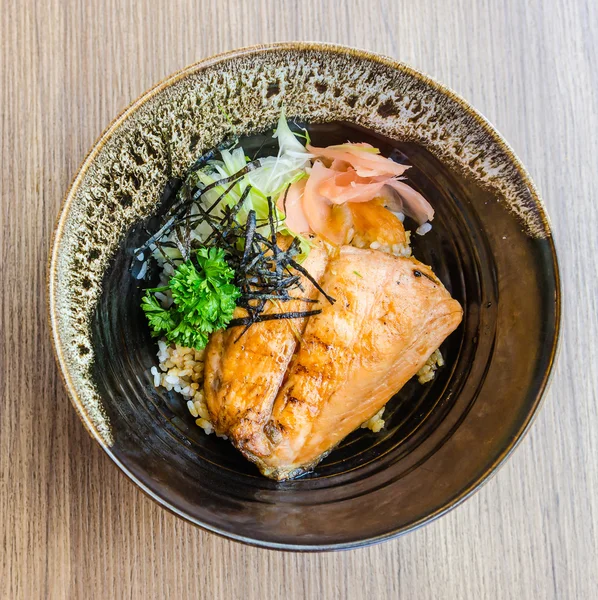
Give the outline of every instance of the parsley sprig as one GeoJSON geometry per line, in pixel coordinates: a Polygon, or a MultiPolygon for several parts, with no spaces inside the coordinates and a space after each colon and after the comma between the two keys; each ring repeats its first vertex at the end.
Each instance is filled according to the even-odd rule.
{"type": "Polygon", "coordinates": [[[191,258],[177,267],[168,286],[146,290],[141,306],[145,313],[155,337],[163,336],[170,342],[201,350],[207,345],[209,334],[219,329],[225,328],[232,319],[237,300],[241,293],[238,287],[232,283],[235,274],[233,269],[227,263],[224,250],[216,247],[207,248],[203,247],[193,252],[191,258]],[[173,304],[168,308],[164,308],[155,296],[156,292],[163,292],[171,290],[173,304]]]}

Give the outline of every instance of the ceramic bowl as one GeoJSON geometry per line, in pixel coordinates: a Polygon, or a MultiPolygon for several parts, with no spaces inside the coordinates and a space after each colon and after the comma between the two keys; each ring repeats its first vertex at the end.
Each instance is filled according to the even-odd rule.
{"type": "Polygon", "coordinates": [[[267,547],[301,550],[347,548],[387,539],[426,523],[459,504],[483,483],[509,455],[528,428],[540,404],[555,357],[560,319],[560,290],[555,250],[547,216],[534,184],[506,142],[484,118],[456,94],[408,66],[368,52],[324,44],[286,43],[243,49],[204,60],[169,77],[134,102],[105,131],[83,163],[67,195],[56,230],[49,271],[49,307],[56,357],[71,399],[86,428],[120,469],[159,504],[197,525],[230,538],[267,547]],[[128,269],[132,251],[146,227],[155,222],[176,180],[203,150],[214,146],[232,133],[255,143],[256,135],[273,126],[283,105],[289,117],[308,126],[315,144],[369,140],[410,164],[409,181],[428,198],[436,210],[433,231],[415,241],[414,254],[433,268],[464,309],[463,323],[441,348],[447,362],[431,384],[408,383],[388,404],[385,428],[377,435],[363,428],[351,435],[310,474],[281,484],[265,478],[227,442],[199,430],[180,395],[154,389],[150,369],[156,362],[156,348],[139,307],[141,288],[128,269]]]}

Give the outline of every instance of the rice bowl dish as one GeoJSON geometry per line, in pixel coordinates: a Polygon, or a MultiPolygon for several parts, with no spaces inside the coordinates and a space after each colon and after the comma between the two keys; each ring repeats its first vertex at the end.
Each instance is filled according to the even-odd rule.
{"type": "MultiPolygon", "coordinates": [[[[557,262],[548,218],[533,182],[507,143],[485,119],[457,95],[406,65],[371,53],[329,45],[290,43],[242,50],[210,58],[169,77],[139,99],[112,123],[87,156],[67,195],[56,230],[49,270],[48,298],[53,344],[69,396],[86,429],[129,479],[162,506],[193,523],[236,540],[272,548],[304,550],[356,547],[402,534],[441,515],[464,500],[500,466],[526,432],[539,407],[554,360],[559,329],[560,293],[557,262]],[[276,231],[279,256],[304,268],[334,303],[289,263],[289,269],[301,286],[288,294],[315,302],[279,299],[275,309],[265,305],[261,317],[280,311],[297,316],[253,323],[235,344],[248,322],[240,295],[211,316],[203,350],[193,348],[199,337],[183,325],[176,335],[190,338],[168,340],[169,330],[155,331],[141,305],[148,288],[171,286],[178,264],[170,271],[148,247],[141,260],[135,252],[165,225],[168,212],[197,159],[213,148],[212,160],[224,162],[218,152],[243,148],[247,162],[279,155],[278,138],[272,138],[282,111],[297,142],[322,150],[347,143],[366,144],[405,169],[397,180],[419,193],[434,211],[434,218],[422,221],[385,202],[395,195],[375,193],[386,217],[404,217],[405,242],[345,225],[359,213],[342,203],[329,221],[326,202],[344,187],[345,167],[314,151],[302,170],[338,169],[336,187],[315,185],[311,200],[332,235],[348,234],[330,255],[321,233],[296,231],[305,242],[318,238],[303,257],[304,241],[287,253],[295,235],[276,231]],[[381,359],[400,360],[408,347],[396,337],[398,329],[414,332],[441,299],[459,325],[425,345],[408,371],[380,369],[381,359]],[[262,368],[274,346],[281,366],[262,368]],[[373,318],[360,320],[358,306],[380,310],[373,318]],[[388,383],[383,393],[375,394],[376,381],[388,383]],[[324,378],[332,400],[325,402],[324,378]],[[408,244],[412,256],[399,256],[408,244]],[[307,417],[322,407],[319,419],[307,417]]],[[[218,287],[233,285],[243,294],[238,248],[225,255],[197,256],[208,266],[223,259],[233,274],[217,269],[218,287]]],[[[184,319],[166,290],[154,294],[158,311],[173,310],[173,331],[184,319]]],[[[254,207],[259,231],[272,244],[270,226],[250,196],[245,215],[254,207]]],[[[287,209],[304,205],[299,196],[287,195],[287,209]]],[[[262,252],[260,277],[267,277],[268,252],[262,252]]],[[[211,241],[194,240],[210,252],[211,241]]],[[[191,258],[201,280],[204,268],[191,258]]],[[[246,219],[233,228],[246,233],[246,219]]]]}

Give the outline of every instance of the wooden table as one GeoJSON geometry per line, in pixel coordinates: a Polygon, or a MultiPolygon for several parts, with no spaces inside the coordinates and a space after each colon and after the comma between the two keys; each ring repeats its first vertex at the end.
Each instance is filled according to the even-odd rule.
{"type": "Polygon", "coordinates": [[[0,224],[0,389],[0,597],[5,598],[213,598],[407,598],[415,600],[445,598],[589,599],[598,597],[598,416],[597,382],[598,292],[596,258],[598,227],[598,2],[594,0],[422,0],[407,2],[388,0],[213,0],[198,2],[175,0],[120,2],[116,0],[4,0],[0,18],[1,201],[0,224]],[[444,518],[406,537],[374,547],[341,553],[301,555],[249,548],[203,532],[159,508],[122,476],[85,432],[67,398],[53,361],[45,312],[45,269],[51,234],[63,195],[87,150],[109,121],[133,99],[167,74],[205,56],[244,45],[290,39],[333,41],[374,50],[406,61],[440,79],[467,98],[490,119],[514,146],[540,187],[553,220],[560,257],[565,297],[565,315],[560,357],[546,404],[527,438],[499,474],[470,500],[444,518]]]}

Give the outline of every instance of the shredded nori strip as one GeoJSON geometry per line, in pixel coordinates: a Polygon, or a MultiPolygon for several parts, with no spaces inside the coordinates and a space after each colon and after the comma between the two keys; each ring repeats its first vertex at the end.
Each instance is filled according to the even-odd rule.
{"type": "Polygon", "coordinates": [[[313,278],[311,274],[299,264],[293,260],[289,260],[289,265],[296,269],[305,276],[328,301],[331,304],[335,304],[336,300],[324,291],[324,290],[317,281],[313,278]]]}
{"type": "MultiPolygon", "coordinates": [[[[172,266],[173,268],[176,266],[172,260],[168,255],[162,248],[167,247],[167,244],[168,243],[162,244],[161,243],[156,241],[155,243],[157,248],[163,256],[166,262],[172,266]]],[[[171,245],[169,244],[168,244],[169,247],[171,245]]]]}
{"type": "Polygon", "coordinates": [[[303,318],[313,316],[320,314],[323,310],[319,309],[318,310],[308,311],[289,312],[277,313],[269,313],[253,319],[249,317],[236,318],[231,320],[228,325],[229,328],[244,325],[273,320],[303,318]]]}
{"type": "MultiPolygon", "coordinates": [[[[248,214],[246,222],[245,243],[243,254],[241,261],[241,265],[247,267],[246,263],[248,259],[250,250],[251,250],[253,243],[254,236],[256,229],[256,214],[255,210],[250,210],[248,214]]],[[[256,260],[260,257],[256,257],[251,265],[254,265],[256,260]]]]}
{"type": "Polygon", "coordinates": [[[283,211],[285,214],[286,216],[287,212],[287,204],[286,206],[288,194],[291,184],[289,184],[286,188],[284,193],[283,202],[283,211]]]}
{"type": "Polygon", "coordinates": [[[214,159],[216,155],[221,153],[223,150],[227,150],[235,146],[237,142],[237,138],[233,136],[228,136],[222,143],[215,147],[210,149],[202,155],[192,164],[187,173],[188,175],[204,167],[208,162],[210,160],[214,159]]]}
{"type": "Polygon", "coordinates": [[[141,246],[134,251],[135,255],[148,249],[155,241],[160,239],[171,232],[178,219],[184,214],[189,206],[194,203],[199,207],[198,200],[207,192],[215,188],[232,182],[232,186],[222,194],[219,198],[205,213],[209,214],[220,202],[235,184],[247,174],[259,166],[260,162],[259,159],[250,163],[236,173],[230,176],[214,182],[197,190],[190,198],[183,198],[172,207],[170,211],[165,224],[141,246]]]}

